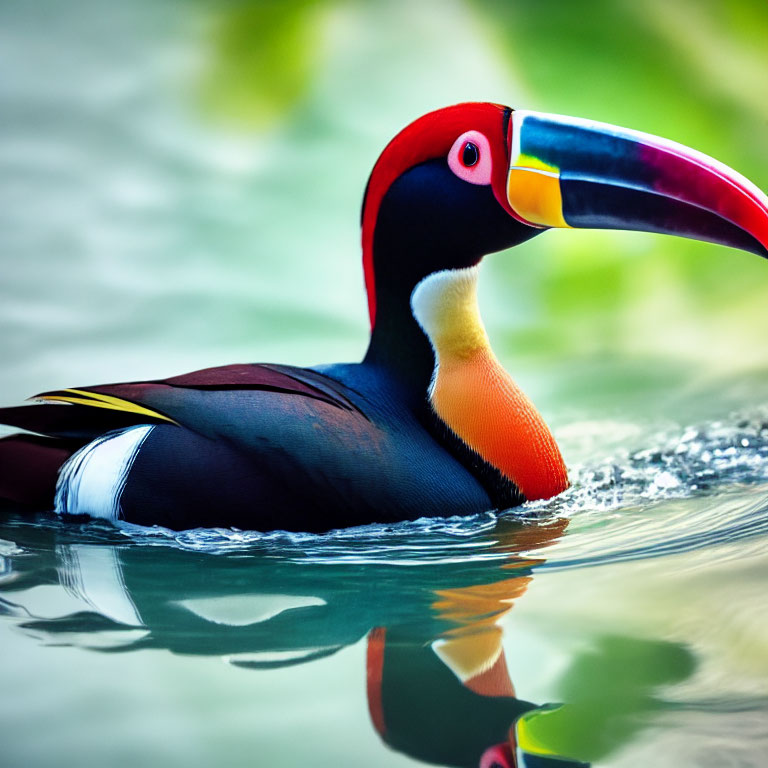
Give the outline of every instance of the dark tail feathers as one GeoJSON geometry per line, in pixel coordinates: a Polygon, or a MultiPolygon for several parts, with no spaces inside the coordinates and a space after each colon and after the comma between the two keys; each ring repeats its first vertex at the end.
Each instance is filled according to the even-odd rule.
{"type": "Polygon", "coordinates": [[[60,467],[75,451],[76,447],[69,447],[61,441],[44,437],[24,434],[12,436],[0,439],[0,500],[5,500],[42,509],[53,509],[56,483],[60,467]]]}

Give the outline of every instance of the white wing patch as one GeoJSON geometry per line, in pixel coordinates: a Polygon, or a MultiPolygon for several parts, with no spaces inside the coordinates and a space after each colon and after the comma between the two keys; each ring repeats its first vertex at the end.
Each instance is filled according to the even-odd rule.
{"type": "Polygon", "coordinates": [[[86,515],[116,521],[120,516],[120,499],[130,470],[141,446],[153,428],[152,426],[140,426],[105,434],[77,451],[61,468],[57,485],[55,500],[55,511],[60,514],[86,515]]]}

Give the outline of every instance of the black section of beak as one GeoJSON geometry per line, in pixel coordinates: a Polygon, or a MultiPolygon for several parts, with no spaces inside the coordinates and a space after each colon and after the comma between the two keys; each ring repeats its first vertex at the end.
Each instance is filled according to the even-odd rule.
{"type": "Polygon", "coordinates": [[[658,193],[630,188],[625,188],[561,176],[561,188],[564,216],[569,225],[575,228],[619,229],[676,235],[737,248],[768,259],[768,249],[747,231],[727,220],[694,204],[663,196],[658,193]]]}

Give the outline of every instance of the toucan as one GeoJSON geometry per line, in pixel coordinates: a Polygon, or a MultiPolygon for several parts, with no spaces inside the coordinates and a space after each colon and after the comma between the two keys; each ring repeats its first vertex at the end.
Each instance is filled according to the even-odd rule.
{"type": "Polygon", "coordinates": [[[0,409],[0,423],[26,431],[0,441],[0,497],[13,503],[79,515],[180,529],[219,526],[258,530],[322,531],[343,526],[509,509],[529,500],[552,498],[568,487],[566,464],[546,422],[494,356],[478,310],[476,291],[479,264],[485,255],[518,245],[551,227],[627,229],[678,235],[726,245],[768,257],[768,197],[744,177],[709,157],[668,140],[606,124],[486,103],[463,103],[425,114],[396,135],[385,148],[370,174],[362,209],[362,254],[371,330],[369,346],[362,362],[305,368],[270,364],[237,364],[158,380],[46,391],[28,405],[0,409]]]}

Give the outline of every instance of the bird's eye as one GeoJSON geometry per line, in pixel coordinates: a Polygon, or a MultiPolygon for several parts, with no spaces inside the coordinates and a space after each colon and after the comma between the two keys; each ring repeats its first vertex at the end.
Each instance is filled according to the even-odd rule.
{"type": "Polygon", "coordinates": [[[479,160],[479,150],[476,144],[472,142],[467,142],[464,146],[461,159],[462,159],[462,164],[467,167],[473,167],[479,160]]]}
{"type": "Polygon", "coordinates": [[[491,183],[492,160],[491,147],[488,139],[482,132],[472,130],[460,135],[453,144],[447,158],[448,164],[453,173],[461,179],[474,185],[487,185],[491,183]]]}

